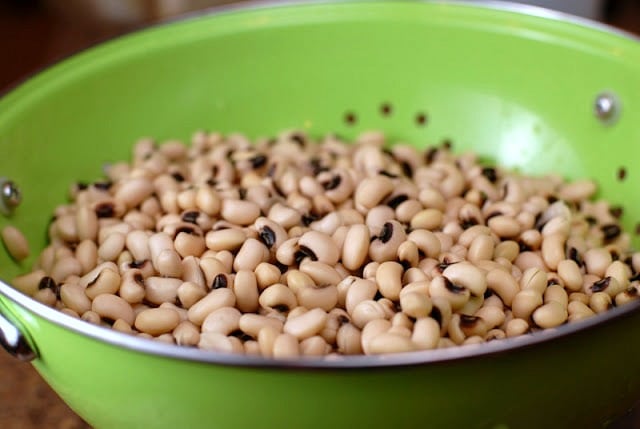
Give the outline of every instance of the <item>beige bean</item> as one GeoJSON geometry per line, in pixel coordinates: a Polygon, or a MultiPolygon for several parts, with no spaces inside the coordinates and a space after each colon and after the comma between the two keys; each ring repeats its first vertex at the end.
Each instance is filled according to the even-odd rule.
{"type": "Polygon", "coordinates": [[[411,339],[417,349],[424,350],[433,349],[437,347],[440,337],[440,326],[437,321],[430,317],[424,317],[417,320],[416,321],[413,328],[411,339]]]}
{"type": "Polygon", "coordinates": [[[277,283],[262,291],[259,297],[259,303],[262,308],[267,309],[274,309],[280,312],[288,312],[297,306],[297,301],[293,292],[287,286],[277,283]]]}
{"type": "Polygon", "coordinates": [[[221,214],[222,218],[233,223],[244,226],[253,224],[260,215],[260,209],[258,205],[252,201],[240,200],[225,199],[222,201],[221,214]]]}
{"type": "Polygon", "coordinates": [[[558,192],[558,197],[563,200],[574,202],[578,202],[589,198],[596,192],[597,188],[596,184],[590,180],[579,180],[574,182],[562,185],[558,192]]]}
{"type": "Polygon", "coordinates": [[[393,191],[394,186],[392,181],[388,177],[377,175],[379,176],[369,177],[364,179],[358,184],[354,193],[354,199],[357,209],[363,213],[378,205],[383,199],[393,191]]]}
{"type": "Polygon", "coordinates": [[[241,229],[237,228],[229,228],[227,229],[215,230],[207,232],[205,239],[205,243],[207,248],[214,251],[227,250],[233,251],[239,248],[246,239],[247,237],[246,233],[241,229]]]}
{"type": "Polygon", "coordinates": [[[469,289],[453,283],[444,276],[437,276],[429,283],[429,295],[433,298],[439,297],[447,300],[453,310],[457,310],[463,307],[469,299],[470,295],[469,289]]]}
{"type": "Polygon", "coordinates": [[[65,283],[60,288],[60,298],[64,305],[70,309],[73,310],[79,314],[83,314],[88,311],[91,310],[92,306],[91,300],[86,296],[84,288],[78,284],[70,283],[65,283]]]}
{"type": "Polygon", "coordinates": [[[196,303],[207,295],[205,288],[201,286],[191,282],[184,282],[177,288],[177,297],[181,304],[185,309],[189,309],[196,303]]]}
{"type": "Polygon", "coordinates": [[[487,273],[486,279],[487,283],[487,287],[497,293],[506,305],[511,306],[513,300],[520,289],[515,279],[507,272],[497,269],[493,269],[487,273]]]}
{"type": "Polygon", "coordinates": [[[276,283],[280,280],[281,273],[277,266],[266,262],[262,262],[255,268],[254,272],[259,290],[263,290],[269,286],[276,283]]]}
{"type": "Polygon", "coordinates": [[[342,278],[335,268],[317,261],[304,260],[299,267],[300,271],[310,276],[317,285],[335,285],[339,284],[342,278]]]}
{"type": "Polygon", "coordinates": [[[495,340],[502,339],[506,338],[506,334],[503,330],[499,329],[492,329],[487,332],[487,333],[484,338],[484,340],[488,342],[489,341],[495,340]]]}
{"type": "Polygon", "coordinates": [[[580,320],[585,319],[594,315],[595,315],[594,311],[587,305],[582,302],[578,301],[571,301],[568,305],[568,321],[573,322],[580,320]]]}
{"type": "Polygon", "coordinates": [[[566,238],[559,234],[555,234],[543,238],[541,249],[543,259],[545,263],[551,270],[556,271],[559,263],[565,259],[565,250],[564,250],[566,238]]]}
{"type": "Polygon", "coordinates": [[[455,284],[469,289],[470,293],[475,296],[482,296],[485,292],[487,287],[487,283],[485,275],[483,271],[472,264],[467,262],[460,262],[446,267],[442,274],[445,277],[455,284]]]}
{"type": "Polygon", "coordinates": [[[488,329],[492,329],[496,327],[500,326],[504,323],[505,317],[505,313],[501,308],[494,306],[483,306],[476,311],[474,315],[483,319],[485,322],[488,329]]]}
{"type": "Polygon", "coordinates": [[[314,230],[305,233],[299,238],[298,245],[300,246],[304,246],[310,249],[317,258],[318,261],[329,265],[335,265],[338,261],[340,255],[338,247],[330,236],[314,230]]]}
{"type": "Polygon", "coordinates": [[[336,344],[339,352],[346,355],[354,355],[363,353],[361,341],[361,331],[350,323],[344,323],[338,330],[336,337],[336,344]]]}
{"type": "Polygon", "coordinates": [[[530,268],[537,268],[542,270],[546,270],[548,269],[541,255],[538,253],[530,251],[526,251],[520,253],[514,262],[515,265],[523,271],[525,271],[530,268]]]}
{"type": "Polygon", "coordinates": [[[284,332],[292,335],[300,341],[320,333],[324,327],[328,317],[326,312],[319,308],[314,308],[299,316],[295,317],[288,317],[283,328],[284,332]]]}
{"type": "Polygon", "coordinates": [[[133,325],[135,317],[133,310],[130,305],[130,304],[118,296],[110,294],[100,294],[94,298],[91,304],[91,310],[95,312],[103,318],[112,319],[110,320],[122,319],[130,325],[133,325]]]}
{"type": "Polygon", "coordinates": [[[346,295],[345,302],[346,311],[351,314],[357,305],[361,302],[367,300],[373,300],[374,297],[377,291],[376,283],[370,280],[356,278],[350,286],[346,295]]]}
{"type": "Polygon", "coordinates": [[[545,304],[534,311],[532,315],[532,320],[539,326],[546,329],[556,327],[564,323],[568,317],[567,307],[556,301],[550,301],[545,304]]]}
{"type": "Polygon", "coordinates": [[[584,253],[584,260],[585,266],[587,273],[589,273],[599,277],[604,277],[607,269],[612,263],[612,258],[610,253],[606,249],[602,248],[593,248],[584,253]]]}
{"type": "Polygon", "coordinates": [[[82,267],[79,261],[72,257],[64,257],[57,260],[51,270],[50,276],[57,282],[55,283],[61,283],[70,276],[79,275],[82,273],[82,267]]]}
{"type": "Polygon", "coordinates": [[[600,313],[604,312],[608,310],[612,307],[612,299],[610,295],[606,292],[596,292],[591,295],[589,303],[589,307],[596,313],[600,313]]]}
{"type": "Polygon", "coordinates": [[[94,311],[90,310],[82,314],[81,319],[87,322],[98,325],[101,323],[101,319],[99,314],[94,311]]]}
{"type": "Polygon", "coordinates": [[[244,342],[244,353],[248,355],[259,356],[261,355],[260,351],[260,347],[258,342],[254,340],[249,340],[244,342]]]}
{"type": "Polygon", "coordinates": [[[95,267],[97,265],[98,255],[97,246],[95,242],[90,240],[82,240],[77,246],[75,252],[75,257],[80,264],[82,268],[81,275],[85,274],[95,267]]]}
{"type": "Polygon", "coordinates": [[[369,346],[372,339],[376,337],[381,333],[385,333],[392,327],[391,322],[385,319],[375,319],[370,321],[362,328],[361,335],[361,344],[364,354],[373,354],[369,346]]]}
{"type": "Polygon", "coordinates": [[[575,292],[581,290],[582,286],[582,274],[579,267],[576,262],[570,259],[561,261],[558,265],[557,270],[558,274],[564,283],[564,286],[570,291],[575,292]]]}
{"type": "Polygon", "coordinates": [[[228,353],[241,353],[245,350],[241,343],[236,337],[228,337],[222,334],[215,332],[210,332],[204,333],[204,332],[200,334],[200,338],[197,346],[202,349],[228,353]]]}
{"type": "Polygon", "coordinates": [[[515,317],[527,320],[530,317],[534,310],[543,304],[543,297],[537,290],[531,289],[525,289],[520,291],[514,296],[511,307],[515,317]]]}
{"type": "Polygon", "coordinates": [[[245,270],[241,270],[236,273],[236,276],[234,282],[234,288],[233,289],[236,296],[236,305],[239,310],[243,312],[253,312],[258,310],[259,306],[258,299],[259,295],[256,277],[253,271],[245,270]]]}
{"type": "Polygon", "coordinates": [[[316,335],[301,341],[299,345],[301,354],[305,356],[322,356],[327,354],[330,352],[331,348],[324,339],[323,337],[316,335]]]}
{"type": "Polygon", "coordinates": [[[223,288],[219,289],[213,289],[203,298],[188,309],[188,319],[197,326],[201,326],[207,316],[217,309],[224,307],[231,307],[235,305],[235,296],[232,291],[227,288],[223,288]]]}
{"type": "Polygon", "coordinates": [[[402,274],[404,270],[401,264],[391,261],[386,261],[381,263],[376,272],[376,281],[378,289],[383,296],[394,301],[399,299],[400,292],[402,288],[402,274]]]}
{"type": "Polygon", "coordinates": [[[279,358],[283,359],[294,358],[298,357],[300,354],[300,348],[298,340],[295,336],[287,333],[283,333],[278,335],[275,339],[273,343],[273,357],[278,359],[279,358]]]}
{"type": "Polygon", "coordinates": [[[338,291],[337,287],[333,285],[319,286],[312,286],[299,289],[296,294],[297,300],[299,304],[308,308],[319,308],[325,311],[329,311],[337,305],[338,301],[338,291]]]}
{"type": "Polygon", "coordinates": [[[246,270],[254,271],[260,263],[268,261],[270,256],[270,252],[262,242],[253,238],[248,238],[242,245],[235,258],[233,264],[233,268],[237,271],[245,269],[246,270]]]}
{"type": "Polygon", "coordinates": [[[520,281],[520,286],[522,290],[534,290],[542,295],[546,289],[548,280],[547,272],[537,267],[532,267],[523,272],[522,277],[520,281]]]}
{"type": "Polygon", "coordinates": [[[526,320],[524,320],[519,318],[515,318],[510,320],[506,323],[505,333],[508,338],[517,336],[522,335],[528,332],[530,327],[526,320]]]}
{"type": "Polygon", "coordinates": [[[444,219],[443,214],[440,210],[433,208],[428,208],[418,212],[412,217],[410,221],[410,225],[412,229],[423,229],[432,231],[438,229],[442,224],[444,219]]]}
{"type": "Polygon", "coordinates": [[[29,296],[33,296],[38,290],[39,283],[46,274],[44,270],[36,270],[29,273],[20,276],[14,277],[11,283],[13,287],[20,291],[29,296]]]}
{"type": "Polygon", "coordinates": [[[154,191],[154,186],[147,178],[134,178],[133,179],[129,179],[121,184],[118,188],[114,196],[116,200],[124,204],[129,208],[135,207],[151,195],[154,191]]]}
{"type": "Polygon", "coordinates": [[[368,344],[368,354],[380,354],[393,353],[408,352],[416,350],[416,346],[411,339],[404,336],[386,332],[384,332],[371,339],[368,344]]]}
{"type": "MultiPolygon", "coordinates": [[[[151,308],[138,313],[135,319],[135,326],[139,331],[147,333],[151,335],[156,336],[174,331],[181,322],[179,313],[173,309],[163,308],[151,308]]],[[[193,338],[193,332],[189,335],[193,338]]]]}
{"type": "Polygon", "coordinates": [[[490,229],[500,237],[505,238],[512,238],[517,236],[521,231],[521,227],[517,220],[512,217],[503,215],[499,215],[490,218],[487,223],[490,229]]]}
{"type": "Polygon", "coordinates": [[[441,249],[441,245],[440,241],[436,235],[430,231],[424,230],[413,230],[407,237],[407,239],[415,243],[420,251],[428,258],[436,258],[439,256],[441,249]]]}
{"type": "Polygon", "coordinates": [[[386,319],[386,314],[384,309],[378,301],[370,300],[364,300],[356,305],[351,314],[353,324],[362,330],[370,321],[377,319],[386,319]]]}
{"type": "Polygon", "coordinates": [[[568,303],[568,295],[564,288],[558,284],[554,284],[547,287],[544,294],[544,302],[547,303],[551,301],[555,301],[561,304],[563,307],[567,307],[568,303]]]}
{"type": "Polygon", "coordinates": [[[233,307],[221,307],[210,313],[204,320],[201,326],[201,332],[215,332],[223,334],[226,336],[239,329],[239,322],[241,315],[240,311],[233,307]]]}
{"type": "Polygon", "coordinates": [[[474,238],[470,245],[467,253],[467,257],[469,261],[474,262],[484,260],[490,260],[493,258],[494,250],[494,239],[487,235],[481,234],[474,238]]]}
{"type": "Polygon", "coordinates": [[[342,262],[345,267],[350,270],[357,270],[363,265],[367,257],[369,249],[370,232],[366,225],[357,224],[349,227],[349,229],[345,238],[345,244],[342,249],[342,262]]]}
{"type": "Polygon", "coordinates": [[[103,243],[99,246],[98,251],[98,257],[104,261],[112,261],[116,260],[119,254],[124,250],[125,244],[125,240],[126,236],[123,234],[118,232],[114,232],[109,234],[103,243]]]}
{"type": "Polygon", "coordinates": [[[200,187],[197,191],[195,197],[195,203],[198,209],[207,214],[211,216],[215,216],[219,213],[221,206],[221,201],[217,193],[213,189],[206,187],[200,187]]]}
{"type": "Polygon", "coordinates": [[[178,288],[183,284],[182,280],[174,278],[158,277],[153,276],[145,279],[145,299],[152,303],[159,305],[165,302],[176,302],[178,288]]]}
{"type": "Polygon", "coordinates": [[[371,280],[375,280],[375,276],[377,271],[380,264],[381,263],[373,261],[371,262],[370,262],[366,265],[365,266],[362,271],[362,276],[364,279],[371,280]]]}
{"type": "Polygon", "coordinates": [[[282,332],[283,326],[283,322],[274,318],[256,314],[249,313],[241,315],[239,322],[239,328],[245,333],[255,338],[258,338],[259,333],[263,328],[268,326],[274,329],[278,332],[282,332]]]}
{"type": "Polygon", "coordinates": [[[78,240],[82,241],[85,240],[96,240],[98,232],[98,219],[95,211],[87,206],[80,206],[76,213],[76,228],[78,240]]]}
{"type": "Polygon", "coordinates": [[[415,292],[404,294],[400,297],[400,305],[403,312],[408,316],[417,319],[426,317],[432,312],[432,306],[431,299],[426,294],[422,294],[415,292]]]}
{"type": "Polygon", "coordinates": [[[632,274],[630,267],[626,264],[620,260],[616,260],[611,263],[607,268],[605,272],[604,277],[611,277],[616,279],[619,286],[622,290],[620,292],[625,289],[629,286],[629,279],[632,274]]]}

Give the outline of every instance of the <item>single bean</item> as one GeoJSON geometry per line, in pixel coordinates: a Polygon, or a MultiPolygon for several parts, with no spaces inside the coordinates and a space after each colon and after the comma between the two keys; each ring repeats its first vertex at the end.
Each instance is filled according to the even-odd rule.
{"type": "Polygon", "coordinates": [[[183,283],[181,279],[162,277],[157,277],[153,276],[145,279],[145,299],[152,303],[159,305],[165,302],[175,302],[177,297],[178,289],[183,283]]]}
{"type": "Polygon", "coordinates": [[[133,310],[130,305],[130,304],[118,296],[110,294],[100,294],[93,299],[91,306],[91,310],[95,312],[103,318],[112,319],[110,320],[123,319],[128,325],[133,325],[135,317],[133,310]]]}
{"type": "Polygon", "coordinates": [[[269,286],[276,283],[280,280],[281,273],[277,266],[266,262],[262,262],[256,266],[254,272],[259,290],[263,290],[269,286]]]}
{"type": "Polygon", "coordinates": [[[441,274],[455,284],[469,289],[470,293],[475,296],[481,296],[485,293],[487,286],[486,275],[483,271],[472,264],[467,262],[461,262],[447,266],[441,274]]]}
{"type": "Polygon", "coordinates": [[[288,312],[297,306],[297,301],[293,292],[287,286],[277,283],[262,291],[259,297],[259,303],[262,308],[267,309],[274,309],[280,312],[288,312]]]}
{"type": "Polygon", "coordinates": [[[60,288],[60,298],[65,306],[79,314],[83,314],[91,309],[92,305],[91,300],[86,296],[84,288],[78,284],[70,283],[65,283],[60,288]]]}
{"type": "Polygon", "coordinates": [[[285,359],[298,357],[300,354],[300,348],[298,340],[295,336],[287,333],[283,333],[278,335],[275,339],[273,343],[273,357],[285,359]]]}
{"type": "Polygon", "coordinates": [[[41,269],[40,270],[36,270],[26,274],[16,277],[15,276],[11,282],[11,285],[28,296],[32,296],[38,291],[38,287],[42,278],[46,276],[46,272],[41,269]]]}
{"type": "Polygon", "coordinates": [[[284,325],[284,332],[292,335],[299,340],[303,340],[321,332],[325,325],[328,317],[326,312],[319,308],[314,308],[299,316],[289,316],[284,325]]]}
{"type": "Polygon", "coordinates": [[[188,319],[197,326],[201,326],[207,316],[217,309],[224,307],[231,307],[235,305],[236,300],[235,296],[231,290],[227,288],[222,288],[220,289],[213,289],[203,298],[189,308],[188,313],[188,319]]]}
{"type": "Polygon", "coordinates": [[[453,310],[457,310],[463,307],[470,298],[470,292],[468,288],[452,283],[450,280],[443,276],[437,276],[429,283],[429,295],[433,298],[439,297],[447,300],[453,310]]]}
{"type": "Polygon", "coordinates": [[[529,325],[526,320],[524,320],[519,318],[515,318],[510,320],[506,323],[505,333],[508,338],[522,335],[529,331],[529,325]]]}
{"type": "Polygon", "coordinates": [[[554,284],[547,287],[544,294],[544,302],[547,303],[551,301],[555,301],[561,304],[563,307],[567,307],[568,303],[568,295],[564,288],[558,284],[554,284]]]}
{"type": "Polygon", "coordinates": [[[416,350],[416,347],[410,338],[392,333],[384,332],[371,339],[368,344],[368,354],[380,354],[393,353],[408,352],[416,350]]]}
{"type": "Polygon", "coordinates": [[[392,300],[398,300],[402,286],[402,274],[404,270],[401,264],[391,261],[386,261],[381,263],[376,272],[376,281],[378,289],[383,296],[392,300]]]}
{"type": "Polygon", "coordinates": [[[226,336],[239,329],[239,322],[241,315],[240,311],[233,307],[221,307],[210,313],[204,320],[201,326],[201,330],[203,333],[208,332],[215,332],[220,333],[226,336]]]}
{"type": "Polygon", "coordinates": [[[416,320],[413,329],[411,339],[418,350],[427,350],[436,348],[440,338],[440,327],[437,321],[430,317],[424,317],[416,320]]]}
{"type": "Polygon", "coordinates": [[[584,254],[584,261],[587,273],[592,274],[599,277],[604,277],[607,269],[612,263],[612,258],[610,253],[606,249],[602,248],[596,248],[590,249],[584,254]]]}
{"type": "Polygon", "coordinates": [[[258,338],[260,330],[268,326],[274,329],[278,332],[282,332],[283,326],[283,322],[274,318],[256,314],[249,313],[241,315],[240,320],[238,321],[240,330],[254,338],[258,338]]]}
{"type": "Polygon", "coordinates": [[[371,321],[377,319],[386,319],[386,314],[384,308],[378,301],[370,300],[365,300],[358,303],[350,314],[352,318],[352,323],[358,328],[362,329],[371,321]]]}
{"type": "Polygon", "coordinates": [[[601,313],[606,311],[612,307],[612,299],[610,295],[606,292],[596,292],[591,295],[589,303],[589,307],[596,313],[601,313]]]}
{"type": "Polygon", "coordinates": [[[564,323],[568,317],[567,307],[556,301],[550,301],[545,304],[534,311],[532,315],[532,320],[539,326],[546,329],[556,327],[564,323]]]}
{"type": "Polygon", "coordinates": [[[248,238],[242,245],[235,258],[233,264],[234,270],[238,271],[244,269],[254,271],[260,263],[268,261],[270,253],[263,243],[253,238],[248,238]]]}
{"type": "Polygon", "coordinates": [[[513,299],[511,307],[515,317],[527,320],[532,315],[533,311],[543,304],[543,297],[537,290],[531,289],[525,289],[518,292],[513,299]]]}

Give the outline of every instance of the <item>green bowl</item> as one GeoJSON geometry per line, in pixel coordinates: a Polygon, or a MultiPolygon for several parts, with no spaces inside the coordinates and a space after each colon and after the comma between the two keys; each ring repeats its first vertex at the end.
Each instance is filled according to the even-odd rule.
{"type": "MultiPolygon", "coordinates": [[[[334,131],[349,138],[366,129],[383,129],[392,139],[408,141],[422,147],[450,138],[457,152],[471,149],[496,162],[530,173],[557,172],[570,178],[594,177],[600,185],[600,195],[624,207],[623,225],[633,231],[640,215],[636,194],[640,180],[633,164],[640,156],[640,43],[601,26],[538,9],[505,5],[399,2],[380,2],[280,4],[229,10],[156,27],[110,42],[73,57],[32,78],[0,100],[0,174],[19,183],[25,199],[13,216],[0,221],[17,225],[26,233],[34,253],[44,247],[47,222],[55,206],[64,201],[70,182],[96,179],[103,163],[128,158],[132,143],[140,136],[187,139],[195,129],[242,131],[253,137],[271,135],[284,128],[299,128],[315,136],[334,131]],[[614,115],[593,112],[597,98],[604,92],[614,104],[614,115]],[[392,115],[380,114],[383,103],[392,106],[392,115]]],[[[271,361],[164,345],[86,324],[39,304],[5,284],[0,284],[1,331],[7,348],[22,338],[37,356],[32,364],[76,412],[97,428],[181,427],[264,428],[420,427],[429,428],[599,428],[640,400],[640,306],[637,302],[582,322],[522,337],[481,345],[381,357],[354,357],[325,360],[271,361]]],[[[18,266],[0,252],[0,275],[6,280],[27,270],[35,257],[18,266]]]]}

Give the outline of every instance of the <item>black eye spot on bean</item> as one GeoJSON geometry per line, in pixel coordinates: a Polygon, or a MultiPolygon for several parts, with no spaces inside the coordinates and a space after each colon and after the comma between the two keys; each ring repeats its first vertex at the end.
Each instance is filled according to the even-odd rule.
{"type": "Polygon", "coordinates": [[[638,294],[638,289],[632,286],[633,287],[629,287],[625,292],[626,295],[629,296],[637,296],[638,294]]]}
{"type": "Polygon", "coordinates": [[[399,162],[402,169],[403,173],[406,177],[411,178],[413,177],[413,170],[411,166],[408,162],[405,161],[399,162]]]}
{"type": "Polygon", "coordinates": [[[184,233],[190,235],[198,236],[200,235],[194,228],[187,226],[184,226],[177,228],[175,232],[175,236],[179,235],[180,233],[184,233]]]}
{"type": "Polygon", "coordinates": [[[184,182],[185,178],[184,177],[181,173],[177,172],[173,172],[171,175],[175,181],[181,183],[179,182],[184,182]]]}
{"type": "Polygon", "coordinates": [[[354,125],[357,121],[357,116],[352,112],[346,112],[344,116],[344,120],[347,125],[354,125]]]}
{"type": "Polygon", "coordinates": [[[606,290],[610,283],[611,279],[611,277],[607,277],[603,279],[593,283],[591,287],[592,292],[597,293],[595,292],[600,292],[606,290]]]}
{"type": "Polygon", "coordinates": [[[492,183],[496,183],[496,182],[498,178],[496,169],[493,167],[484,167],[482,170],[482,175],[488,180],[492,183]]]}
{"type": "Polygon", "coordinates": [[[627,171],[625,167],[619,167],[617,171],[617,179],[620,181],[622,181],[626,179],[627,171]]]}
{"type": "Polygon", "coordinates": [[[132,269],[138,269],[142,267],[146,264],[147,261],[146,260],[142,260],[140,261],[131,261],[128,266],[132,269]]]}
{"type": "Polygon", "coordinates": [[[212,289],[214,289],[227,288],[228,282],[225,274],[217,274],[212,283],[212,289]]]}
{"type": "Polygon", "coordinates": [[[579,254],[577,249],[573,247],[572,246],[569,250],[569,255],[568,253],[569,259],[573,260],[579,267],[580,267],[584,266],[584,262],[579,254]]]}
{"type": "Polygon", "coordinates": [[[306,141],[303,135],[296,133],[295,133],[290,136],[290,138],[291,140],[299,145],[300,147],[304,147],[306,143],[306,141]]]}
{"type": "Polygon", "coordinates": [[[108,202],[106,203],[98,204],[95,208],[95,212],[98,218],[110,218],[114,216],[114,207],[113,203],[108,202]]]}
{"type": "Polygon", "coordinates": [[[622,206],[612,206],[614,207],[610,207],[609,211],[612,216],[617,219],[619,219],[622,217],[624,210],[622,206]]]}
{"type": "Polygon", "coordinates": [[[558,200],[557,196],[553,195],[549,195],[548,197],[547,195],[547,202],[550,204],[552,204],[558,201],[558,200]]]}
{"type": "Polygon", "coordinates": [[[437,265],[437,268],[440,273],[441,273],[449,266],[455,264],[451,262],[446,258],[441,262],[441,263],[437,265]]]}
{"type": "Polygon", "coordinates": [[[618,252],[613,249],[611,249],[609,253],[610,253],[613,262],[619,260],[620,256],[618,252]]]}
{"type": "Polygon", "coordinates": [[[384,116],[390,116],[392,113],[392,107],[390,103],[383,103],[380,107],[380,113],[384,116]]]}
{"type": "Polygon", "coordinates": [[[304,226],[308,226],[313,222],[317,220],[318,220],[318,216],[312,213],[307,213],[309,214],[302,215],[301,220],[304,226]]]}
{"type": "Polygon", "coordinates": [[[387,206],[395,210],[400,204],[408,200],[408,196],[405,194],[400,194],[392,198],[387,202],[387,206]]]}
{"type": "Polygon", "coordinates": [[[447,278],[443,276],[445,287],[447,290],[455,294],[459,294],[464,293],[466,289],[464,287],[457,285],[452,282],[447,278]]]}
{"type": "Polygon", "coordinates": [[[194,224],[198,223],[197,222],[197,220],[200,214],[198,211],[188,211],[182,214],[182,221],[194,224]]]}
{"type": "Polygon", "coordinates": [[[326,190],[331,190],[335,189],[341,184],[342,178],[341,176],[336,174],[328,181],[322,183],[323,188],[326,190]]]}
{"type": "Polygon", "coordinates": [[[480,318],[476,316],[462,314],[460,317],[460,325],[468,328],[472,328],[473,327],[479,322],[480,318]]]}
{"type": "Polygon", "coordinates": [[[112,186],[112,182],[108,181],[99,181],[93,183],[93,187],[99,190],[104,191],[108,191],[112,186]]]}
{"type": "Polygon", "coordinates": [[[212,187],[216,186],[218,182],[213,178],[209,178],[206,182],[207,185],[212,187]]]}
{"type": "Polygon", "coordinates": [[[261,231],[260,230],[259,236],[261,240],[265,245],[268,249],[271,249],[274,244],[275,244],[276,238],[275,232],[268,226],[264,226],[261,231]]]}
{"type": "Polygon", "coordinates": [[[467,219],[463,219],[460,223],[461,228],[462,228],[465,230],[471,227],[479,224],[479,222],[477,219],[473,218],[469,218],[467,219]]]}
{"type": "Polygon", "coordinates": [[[487,215],[485,219],[485,223],[486,223],[492,218],[497,216],[501,216],[502,214],[502,212],[498,211],[493,211],[487,215]]]}
{"type": "Polygon", "coordinates": [[[278,261],[275,261],[274,264],[279,270],[281,274],[283,274],[288,271],[288,266],[278,261]]]}
{"type": "Polygon", "coordinates": [[[597,224],[597,219],[595,217],[591,216],[585,216],[585,221],[591,226],[597,224]]]}
{"type": "Polygon", "coordinates": [[[559,279],[554,278],[550,278],[547,282],[547,286],[558,285],[560,284],[558,280],[559,279]]]}
{"type": "Polygon", "coordinates": [[[337,320],[340,326],[341,326],[350,322],[350,319],[346,316],[342,314],[337,317],[337,320]]]}
{"type": "Polygon", "coordinates": [[[389,172],[385,170],[381,170],[380,172],[379,170],[379,174],[386,177],[392,178],[396,178],[398,177],[396,174],[389,172]]]}
{"type": "Polygon", "coordinates": [[[258,169],[264,166],[267,162],[267,158],[266,156],[262,154],[258,154],[250,159],[250,162],[253,169],[258,169]]]}
{"type": "Polygon", "coordinates": [[[438,152],[438,148],[436,147],[429,147],[425,152],[424,159],[426,164],[430,164],[434,161],[436,156],[438,152]]]}
{"type": "Polygon", "coordinates": [[[289,311],[289,307],[285,304],[281,304],[274,306],[273,309],[281,313],[285,313],[289,311]]]}
{"type": "Polygon", "coordinates": [[[393,234],[393,226],[390,222],[386,222],[384,225],[378,238],[382,243],[384,243],[388,242],[391,238],[393,234]]]}
{"type": "Polygon", "coordinates": [[[296,264],[300,264],[304,259],[308,257],[309,258],[313,261],[317,261],[317,257],[313,251],[309,248],[303,245],[299,245],[299,250],[294,253],[294,259],[296,264]]]}
{"type": "Polygon", "coordinates": [[[85,182],[76,182],[76,184],[75,186],[78,191],[80,191],[88,189],[88,184],[85,182]]]}
{"type": "Polygon", "coordinates": [[[135,274],[134,274],[133,278],[136,283],[142,286],[145,286],[144,281],[143,275],[141,273],[137,273],[135,274]]]}
{"type": "Polygon", "coordinates": [[[418,126],[424,126],[427,122],[427,116],[425,113],[419,112],[421,113],[417,113],[415,117],[415,121],[418,126]]]}
{"type": "Polygon", "coordinates": [[[42,277],[38,284],[38,288],[39,290],[48,289],[52,289],[52,290],[57,287],[56,283],[54,279],[48,276],[43,276],[45,277],[42,277]]]}
{"type": "Polygon", "coordinates": [[[601,226],[602,233],[603,231],[605,241],[611,241],[617,238],[621,234],[621,230],[619,226],[615,224],[609,224],[601,226]]]}
{"type": "Polygon", "coordinates": [[[441,326],[442,326],[442,314],[439,308],[434,306],[431,311],[430,316],[431,317],[441,326]]]}

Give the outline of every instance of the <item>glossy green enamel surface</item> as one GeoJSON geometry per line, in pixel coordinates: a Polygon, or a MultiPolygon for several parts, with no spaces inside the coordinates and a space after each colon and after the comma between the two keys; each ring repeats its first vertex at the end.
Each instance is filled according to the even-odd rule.
{"type": "MultiPolygon", "coordinates": [[[[12,218],[0,222],[17,224],[29,237],[34,255],[44,244],[46,225],[55,205],[64,201],[69,184],[76,180],[95,180],[103,163],[128,158],[131,145],[138,137],[186,138],[198,128],[245,132],[252,136],[269,136],[284,128],[302,128],[314,136],[334,131],[349,138],[366,129],[382,129],[392,137],[424,146],[451,139],[457,152],[473,148],[489,160],[535,173],[554,171],[570,177],[596,177],[604,196],[625,207],[624,224],[631,229],[640,218],[636,195],[640,179],[634,161],[640,157],[640,43],[572,23],[471,6],[431,3],[377,2],[363,3],[310,4],[228,12],[151,29],[109,43],[72,58],[33,78],[0,100],[0,174],[20,183],[25,200],[12,218]],[[608,127],[592,115],[594,97],[604,89],[615,92],[623,105],[619,121],[608,127]],[[393,106],[390,117],[379,114],[382,102],[393,106]],[[347,112],[355,113],[355,125],[343,121],[347,112]],[[618,168],[626,167],[626,180],[617,180],[618,168]],[[428,118],[424,126],[415,122],[420,113],[428,118]]],[[[619,396],[627,406],[637,395],[639,349],[614,343],[625,335],[601,331],[597,349],[587,346],[582,335],[567,342],[475,361],[400,370],[308,372],[232,368],[180,362],[127,352],[74,335],[25,313],[21,315],[43,356],[35,366],[76,410],[98,427],[194,426],[198,422],[209,427],[342,427],[365,422],[369,426],[422,424],[427,427],[533,427],[542,422],[568,424],[578,408],[591,417],[608,415],[607,408],[619,396]],[[611,373],[602,370],[603,361],[621,364],[611,373]]],[[[0,277],[7,279],[26,270],[34,258],[17,267],[0,251],[0,277]]]]}

